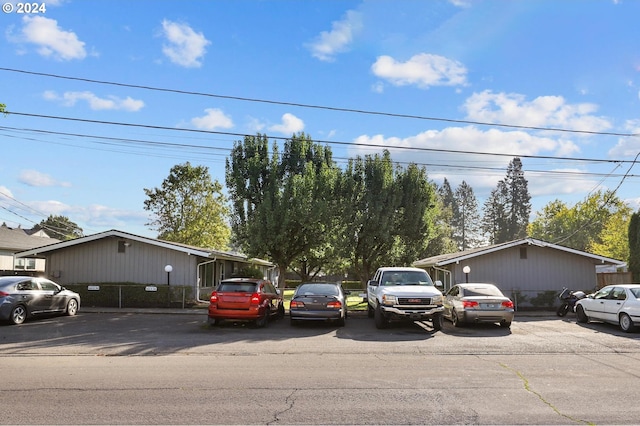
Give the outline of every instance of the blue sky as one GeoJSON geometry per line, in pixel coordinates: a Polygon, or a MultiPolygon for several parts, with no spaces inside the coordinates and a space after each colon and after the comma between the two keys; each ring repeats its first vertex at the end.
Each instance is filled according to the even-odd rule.
{"type": "Polygon", "coordinates": [[[454,188],[464,180],[473,188],[481,207],[514,156],[521,156],[535,212],[556,198],[572,205],[597,190],[617,189],[617,195],[635,209],[640,207],[640,166],[632,164],[640,149],[640,116],[640,2],[627,0],[554,1],[438,1],[404,0],[341,1],[287,0],[135,1],[59,0],[44,2],[46,10],[20,14],[18,2],[5,2],[0,20],[0,100],[12,114],[0,118],[0,221],[29,228],[51,214],[67,216],[90,234],[114,228],[152,237],[143,189],[159,187],[173,165],[187,162],[208,167],[213,178],[224,184],[224,162],[234,142],[258,132],[280,139],[301,131],[329,145],[340,165],[351,157],[391,150],[394,161],[424,164],[431,180],[439,185],[446,177],[454,188]]]}

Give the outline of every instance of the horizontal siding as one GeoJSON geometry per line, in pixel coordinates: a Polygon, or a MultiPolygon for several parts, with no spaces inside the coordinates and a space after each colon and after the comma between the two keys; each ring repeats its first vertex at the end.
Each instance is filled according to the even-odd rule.
{"type": "Polygon", "coordinates": [[[558,291],[565,287],[576,290],[587,290],[594,289],[596,285],[596,275],[595,266],[592,260],[586,257],[558,250],[530,245],[525,247],[527,254],[526,259],[520,259],[520,247],[515,247],[473,258],[452,266],[452,282],[457,283],[465,282],[465,275],[462,271],[464,266],[469,266],[471,270],[469,277],[469,282],[487,282],[495,284],[504,291],[547,291],[554,290],[558,291]]]}
{"type": "Polygon", "coordinates": [[[47,273],[63,284],[129,282],[160,285],[167,284],[167,274],[164,269],[166,265],[170,265],[174,268],[170,275],[170,285],[183,285],[194,286],[197,281],[196,273],[198,258],[185,253],[135,241],[122,253],[118,253],[118,244],[119,238],[106,238],[70,247],[52,252],[48,258],[47,273]]]}

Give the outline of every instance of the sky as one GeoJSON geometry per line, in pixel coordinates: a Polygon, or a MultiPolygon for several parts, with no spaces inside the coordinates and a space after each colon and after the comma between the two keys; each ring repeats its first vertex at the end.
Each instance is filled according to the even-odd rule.
{"type": "Polygon", "coordinates": [[[173,166],[186,163],[207,166],[212,178],[225,185],[225,160],[234,144],[248,135],[265,134],[276,144],[301,131],[330,148],[338,164],[344,167],[348,159],[389,150],[397,164],[416,163],[425,167],[430,180],[439,186],[446,178],[454,190],[463,180],[473,188],[480,208],[515,156],[521,158],[532,201],[532,219],[548,203],[557,199],[571,206],[597,191],[612,190],[636,211],[640,204],[640,126],[640,2],[628,0],[559,1],[555,0],[432,0],[207,0],[56,0],[24,4],[5,0],[0,18],[0,99],[9,114],[0,117],[0,222],[29,229],[50,215],[63,215],[79,225],[87,235],[113,229],[155,238],[150,213],[144,209],[145,189],[159,188],[173,166]]]}

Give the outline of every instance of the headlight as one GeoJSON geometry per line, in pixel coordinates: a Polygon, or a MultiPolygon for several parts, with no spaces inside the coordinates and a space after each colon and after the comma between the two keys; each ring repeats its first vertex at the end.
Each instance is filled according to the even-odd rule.
{"type": "Polygon", "coordinates": [[[384,294],[382,297],[382,303],[385,305],[389,306],[394,305],[397,303],[397,298],[395,297],[397,296],[384,294]]]}
{"type": "Polygon", "coordinates": [[[443,302],[443,297],[442,295],[432,296],[432,304],[442,304],[443,302]]]}

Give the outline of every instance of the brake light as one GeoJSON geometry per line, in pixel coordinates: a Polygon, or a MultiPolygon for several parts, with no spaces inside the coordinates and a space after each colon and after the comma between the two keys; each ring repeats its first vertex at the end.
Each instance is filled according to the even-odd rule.
{"type": "Polygon", "coordinates": [[[508,301],[503,301],[502,303],[502,307],[510,309],[514,308],[514,303],[510,300],[508,301]]]}
{"type": "Polygon", "coordinates": [[[290,302],[290,308],[302,308],[306,305],[301,301],[296,301],[294,300],[290,302]]]}
{"type": "Polygon", "coordinates": [[[259,293],[253,293],[251,297],[250,304],[253,305],[259,305],[260,303],[260,297],[259,293]]]}
{"type": "Polygon", "coordinates": [[[334,301],[327,303],[327,307],[330,308],[339,309],[342,307],[342,303],[339,301],[334,301]]]}
{"type": "Polygon", "coordinates": [[[463,301],[462,304],[463,304],[463,308],[475,308],[479,306],[479,303],[476,301],[463,301]]]}
{"type": "Polygon", "coordinates": [[[210,297],[210,303],[213,304],[217,304],[218,301],[218,297],[217,292],[213,292],[210,297]]]}
{"type": "Polygon", "coordinates": [[[0,292],[0,297],[4,297],[9,296],[9,293],[8,293],[1,291],[0,292]]]}

